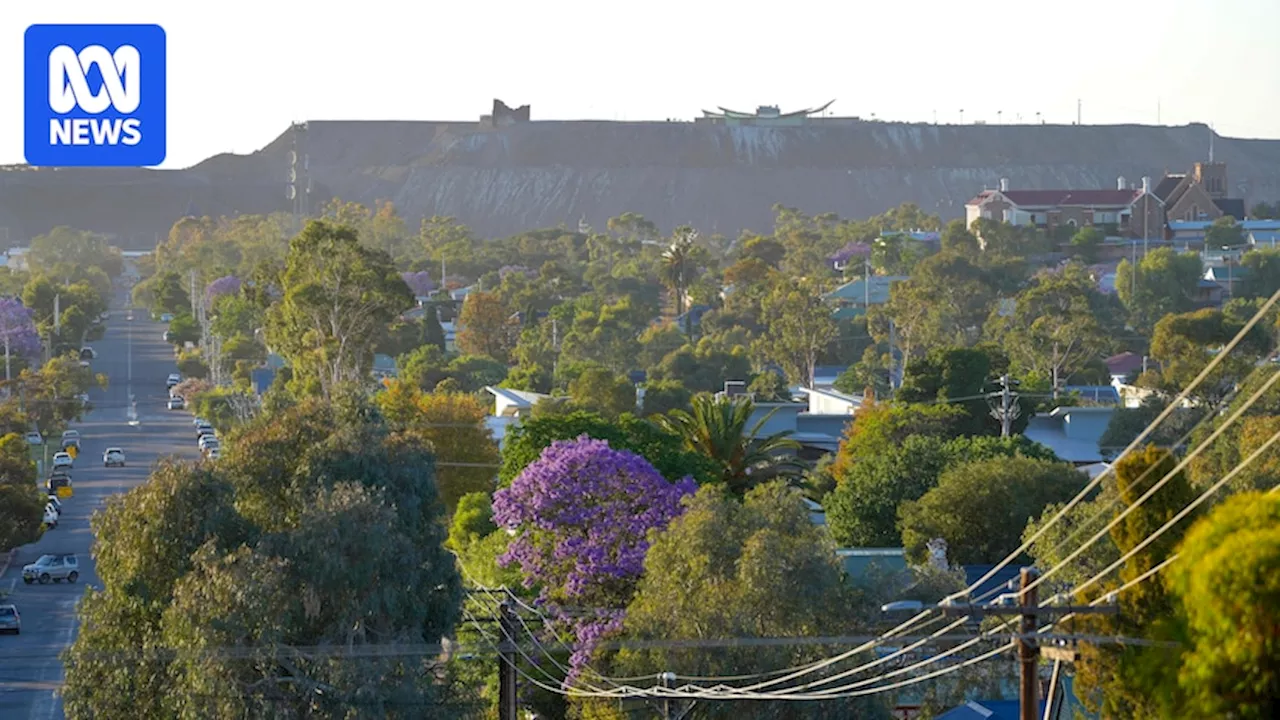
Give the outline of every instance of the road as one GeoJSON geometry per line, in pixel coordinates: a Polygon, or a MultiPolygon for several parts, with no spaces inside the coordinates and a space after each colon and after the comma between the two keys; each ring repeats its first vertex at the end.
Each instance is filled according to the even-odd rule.
{"type": "Polygon", "coordinates": [[[130,323],[124,310],[113,310],[106,326],[104,338],[92,344],[98,355],[93,362],[93,371],[109,376],[108,388],[89,391],[94,408],[82,422],[73,425],[82,435],[82,450],[73,469],[74,496],[64,501],[64,511],[57,528],[45,533],[37,542],[20,548],[17,559],[0,580],[0,590],[13,586],[11,601],[17,605],[23,622],[21,636],[0,635],[0,719],[52,720],[64,717],[58,690],[64,673],[58,654],[73,641],[78,627],[74,606],[88,585],[100,585],[90,553],[92,542],[89,518],[110,496],[128,490],[144,481],[156,459],[175,454],[198,458],[189,413],[166,410],[166,376],[176,370],[172,348],[162,340],[165,325],[150,321],[146,312],[137,312],[130,323]],[[77,553],[82,569],[79,584],[24,585],[21,581],[21,566],[46,553],[77,553]],[[127,457],[126,468],[102,468],[102,454],[107,447],[123,447],[127,457]],[[138,424],[130,425],[130,391],[135,395],[138,424]]]}

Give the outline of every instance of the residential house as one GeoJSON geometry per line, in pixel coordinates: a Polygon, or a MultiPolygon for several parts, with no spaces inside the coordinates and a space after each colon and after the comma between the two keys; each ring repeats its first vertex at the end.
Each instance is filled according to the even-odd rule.
{"type": "Polygon", "coordinates": [[[1238,287],[1249,271],[1241,265],[1246,248],[1211,248],[1205,247],[1201,254],[1205,269],[1203,277],[1199,286],[1202,290],[1199,299],[1212,299],[1214,295],[1211,288],[1214,284],[1222,290],[1216,296],[1219,305],[1224,299],[1229,299],[1237,295],[1238,287]]]}
{"type": "Polygon", "coordinates": [[[862,407],[863,397],[846,394],[829,388],[816,387],[814,388],[799,388],[799,392],[807,396],[809,404],[808,411],[809,415],[852,416],[862,407]]]}
{"type": "MultiPolygon", "coordinates": [[[[808,391],[810,403],[784,402],[754,402],[753,415],[748,419],[747,427],[751,428],[765,420],[755,437],[764,437],[781,432],[790,432],[789,437],[802,445],[797,456],[807,460],[815,460],[825,455],[836,451],[847,427],[853,419],[853,413],[841,410],[830,412],[836,405],[822,405],[825,397],[836,403],[834,397],[843,395],[835,392],[808,391]],[[811,412],[816,408],[824,412],[811,412]]],[[[746,394],[746,381],[727,381],[724,390],[716,395],[732,397],[746,394]]]]}
{"type": "Polygon", "coordinates": [[[1099,444],[1116,408],[1112,406],[1094,407],[1057,407],[1047,414],[1033,416],[1022,435],[1049,448],[1061,459],[1079,466],[1094,464],[1109,459],[1117,448],[1104,448],[1099,444]]]}
{"type": "Polygon", "coordinates": [[[551,395],[514,389],[486,386],[484,389],[494,396],[494,409],[491,415],[486,417],[485,422],[499,446],[503,443],[507,429],[529,415],[536,404],[544,400],[553,399],[551,395]]]}
{"type": "Polygon", "coordinates": [[[1275,230],[1253,229],[1246,232],[1249,245],[1254,249],[1275,249],[1280,246],[1280,229],[1275,230]]]}
{"type": "Polygon", "coordinates": [[[683,333],[691,330],[696,332],[700,325],[703,315],[712,309],[710,306],[698,304],[692,306],[687,310],[674,318],[673,322],[676,329],[683,333]]]}
{"type": "Polygon", "coordinates": [[[1157,238],[1163,236],[1164,216],[1162,202],[1151,192],[1150,178],[1143,178],[1141,189],[1131,189],[1123,178],[1119,178],[1117,189],[1067,190],[1015,190],[1010,188],[1008,179],[1001,179],[999,189],[983,191],[966,203],[966,224],[970,229],[980,218],[1019,226],[1032,226],[1051,233],[1061,228],[1097,227],[1111,235],[1133,238],[1157,238]]]}
{"type": "Polygon", "coordinates": [[[1092,405],[1105,405],[1118,406],[1122,402],[1117,388],[1112,385],[1067,385],[1062,388],[1063,392],[1076,397],[1085,404],[1092,405]]]}
{"type": "Polygon", "coordinates": [[[855,318],[864,314],[869,305],[882,305],[888,302],[891,286],[895,283],[907,280],[908,276],[885,276],[874,275],[850,281],[823,295],[823,300],[834,307],[833,316],[837,319],[855,318]]]}
{"type": "Polygon", "coordinates": [[[24,272],[29,271],[28,255],[30,247],[16,247],[10,248],[6,251],[7,262],[6,264],[12,271],[19,272],[24,272]]]}
{"type": "Polygon", "coordinates": [[[1147,362],[1145,357],[1131,352],[1126,351],[1107,358],[1102,362],[1107,366],[1113,385],[1126,383],[1129,378],[1146,370],[1147,362]]]}

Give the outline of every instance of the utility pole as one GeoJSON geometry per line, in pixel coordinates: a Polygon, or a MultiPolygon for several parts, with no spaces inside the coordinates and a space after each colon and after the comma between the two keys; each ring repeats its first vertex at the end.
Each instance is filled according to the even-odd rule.
{"type": "MultiPolygon", "coordinates": [[[[664,697],[662,701],[662,712],[663,720],[674,720],[672,713],[671,697],[664,697]]],[[[675,677],[674,673],[668,672],[664,672],[659,675],[659,679],[663,688],[668,689],[672,689],[675,677]]]]}
{"type": "Polygon", "coordinates": [[[1039,645],[1030,637],[1037,632],[1037,616],[1034,612],[1038,604],[1038,588],[1034,586],[1028,587],[1039,574],[1032,568],[1026,567],[1021,570],[1020,581],[1019,604],[1022,610],[1020,625],[1020,635],[1017,642],[1020,670],[1020,711],[1019,720],[1038,720],[1038,679],[1039,645]]]}
{"type": "Polygon", "coordinates": [[[499,619],[502,635],[499,648],[499,705],[498,720],[518,720],[517,700],[516,660],[515,655],[516,647],[514,642],[515,632],[514,614],[509,602],[505,601],[500,604],[500,615],[499,619]]]}
{"type": "MultiPolygon", "coordinates": [[[[1107,614],[1118,614],[1119,608],[1110,597],[1105,605],[1040,605],[1038,601],[1038,571],[1030,567],[1024,567],[1020,571],[1018,601],[1016,607],[999,604],[953,604],[935,606],[943,615],[979,617],[1019,615],[1020,621],[1016,644],[1020,668],[1019,697],[1020,705],[1019,720],[1043,720],[1038,714],[1039,694],[1039,660],[1042,655],[1056,662],[1050,693],[1056,692],[1061,661],[1071,662],[1078,658],[1074,638],[1069,641],[1070,645],[1049,645],[1042,649],[1038,641],[1044,639],[1054,640],[1053,636],[1043,636],[1037,627],[1055,617],[1107,614]]],[[[1050,694],[1048,706],[1052,706],[1054,698],[1050,694]]],[[[1051,717],[1046,711],[1045,718],[1051,717]]]]}
{"type": "Polygon", "coordinates": [[[1001,422],[1001,437],[1010,437],[1013,423],[1021,414],[1021,409],[1017,402],[1018,395],[1012,389],[1019,385],[1018,381],[1010,378],[1009,374],[1003,374],[998,381],[1002,387],[997,393],[990,393],[989,397],[998,397],[998,403],[990,410],[993,417],[1001,422]]]}

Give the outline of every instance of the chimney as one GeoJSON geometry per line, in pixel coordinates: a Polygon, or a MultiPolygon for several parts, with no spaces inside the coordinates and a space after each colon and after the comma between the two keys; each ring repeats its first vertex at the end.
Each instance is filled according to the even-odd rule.
{"type": "Polygon", "coordinates": [[[745,381],[726,381],[724,384],[724,389],[723,394],[728,397],[732,398],[746,394],[747,384],[745,381]]]}
{"type": "Polygon", "coordinates": [[[1151,178],[1148,176],[1144,176],[1142,179],[1142,191],[1145,193],[1151,193],[1150,183],[1151,185],[1151,178]]]}
{"type": "Polygon", "coordinates": [[[1009,192],[1009,180],[1006,178],[1001,178],[999,183],[1000,191],[1003,192],[1009,192]]]}
{"type": "Polygon", "coordinates": [[[1117,180],[1117,190],[1126,190],[1126,182],[1124,176],[1119,176],[1117,180]]]}

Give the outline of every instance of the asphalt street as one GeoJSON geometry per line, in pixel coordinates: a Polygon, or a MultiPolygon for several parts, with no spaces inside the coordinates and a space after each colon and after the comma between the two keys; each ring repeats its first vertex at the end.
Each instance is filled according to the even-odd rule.
{"type": "MultiPolygon", "coordinates": [[[[126,491],[145,481],[154,462],[170,455],[198,458],[190,413],[166,410],[166,375],[177,371],[172,347],[163,341],[164,324],[151,321],[146,311],[138,311],[129,323],[125,309],[112,310],[102,339],[92,344],[98,355],[92,363],[94,371],[109,376],[108,388],[89,391],[94,408],[83,421],[72,426],[82,434],[82,448],[72,472],[74,496],[63,501],[64,510],[57,528],[46,532],[37,542],[20,548],[16,560],[0,580],[0,590],[13,588],[8,601],[17,605],[22,619],[21,636],[0,635],[0,720],[51,720],[64,717],[58,692],[64,674],[59,653],[73,641],[78,627],[74,607],[87,586],[99,584],[91,554],[90,516],[112,495],[126,491]],[[23,584],[20,567],[47,553],[78,553],[81,570],[79,583],[23,584]],[[110,446],[125,450],[125,468],[103,468],[101,455],[110,446]],[[130,395],[135,396],[137,425],[131,425],[130,395]]],[[[46,441],[57,444],[60,438],[48,437],[46,441]]]]}

